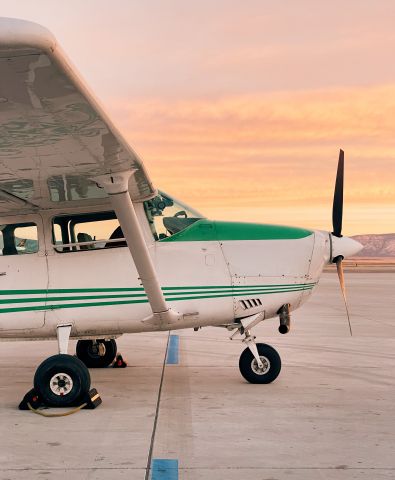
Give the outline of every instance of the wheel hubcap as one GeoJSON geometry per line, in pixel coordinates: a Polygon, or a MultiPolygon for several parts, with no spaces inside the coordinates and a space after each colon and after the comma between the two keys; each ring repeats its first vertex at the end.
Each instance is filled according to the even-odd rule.
{"type": "Polygon", "coordinates": [[[58,396],[64,396],[70,393],[73,387],[73,381],[69,374],[63,373],[57,373],[51,378],[50,383],[50,388],[53,393],[58,396]]]}
{"type": "Polygon", "coordinates": [[[261,368],[258,366],[258,362],[254,357],[251,363],[251,368],[254,373],[258,375],[263,375],[267,373],[270,369],[270,363],[269,359],[263,356],[260,356],[260,359],[263,365],[261,368]]]}
{"type": "Polygon", "coordinates": [[[106,348],[104,343],[103,342],[99,342],[97,343],[93,343],[88,349],[88,355],[92,358],[96,358],[105,356],[106,352],[106,348]]]}

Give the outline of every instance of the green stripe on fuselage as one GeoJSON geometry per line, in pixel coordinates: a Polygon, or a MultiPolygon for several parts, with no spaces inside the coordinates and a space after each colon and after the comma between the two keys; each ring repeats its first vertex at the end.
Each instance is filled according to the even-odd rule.
{"type": "MultiPolygon", "coordinates": [[[[137,296],[140,292],[145,294],[143,287],[130,288],[124,287],[126,288],[98,288],[70,289],[22,289],[0,290],[0,295],[23,295],[27,294],[36,295],[43,295],[76,293],[113,293],[132,292],[126,296],[137,296]]],[[[315,282],[299,284],[295,283],[289,284],[241,285],[230,285],[190,286],[161,287],[165,294],[173,292],[176,294],[180,291],[199,290],[249,290],[269,288],[279,288],[301,286],[311,285],[314,286],[315,282]]]]}
{"type": "Polygon", "coordinates": [[[55,293],[59,294],[64,293],[79,293],[112,292],[144,292],[144,287],[139,287],[137,288],[95,288],[73,289],[74,288],[66,289],[39,289],[5,290],[0,290],[0,295],[8,295],[31,294],[48,294],[55,293]]]}
{"type": "MultiPolygon", "coordinates": [[[[93,296],[89,295],[56,297],[46,297],[42,298],[38,297],[6,299],[1,300],[1,304],[30,303],[34,303],[41,302],[45,305],[35,306],[34,305],[19,307],[12,307],[0,308],[0,313],[4,313],[51,310],[65,308],[76,308],[136,304],[149,302],[147,298],[135,298],[138,297],[145,297],[145,294],[132,294],[130,295],[113,295],[93,296]],[[96,302],[89,302],[83,303],[87,300],[98,299],[108,299],[113,297],[114,301],[96,302]],[[51,302],[59,302],[68,300],[74,301],[78,300],[82,303],[71,303],[51,304],[51,302]],[[121,300],[117,300],[126,297],[129,299],[121,300]]],[[[166,301],[198,300],[202,299],[232,297],[240,296],[251,297],[258,295],[262,295],[310,290],[314,287],[314,283],[308,284],[299,284],[276,286],[265,285],[260,288],[250,289],[246,286],[244,291],[239,289],[233,290],[228,288],[225,290],[210,290],[205,287],[206,291],[199,290],[189,291],[188,287],[182,291],[172,292],[166,292],[166,301]]],[[[69,289],[64,290],[69,292],[69,289]]]]}
{"type": "MultiPolygon", "coordinates": [[[[270,293],[283,292],[312,288],[312,286],[308,285],[296,285],[292,288],[284,286],[272,288],[267,286],[252,290],[248,288],[234,290],[231,288],[216,290],[217,289],[197,290],[191,291],[185,290],[173,292],[165,292],[168,297],[174,297],[174,300],[180,299],[177,296],[182,296],[186,298],[209,298],[207,297],[201,297],[201,295],[214,295],[218,297],[232,295],[236,296],[245,295],[249,296],[261,293],[270,293]]],[[[0,304],[31,303],[46,303],[66,301],[76,301],[118,299],[146,298],[147,297],[145,293],[140,293],[138,294],[125,294],[119,295],[115,294],[111,295],[96,295],[62,296],[52,297],[54,296],[42,297],[24,297],[0,299],[0,304]]]]}

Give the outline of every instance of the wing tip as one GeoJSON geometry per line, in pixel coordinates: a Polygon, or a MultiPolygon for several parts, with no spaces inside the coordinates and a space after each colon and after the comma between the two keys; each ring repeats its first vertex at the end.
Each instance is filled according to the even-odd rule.
{"type": "Polygon", "coordinates": [[[0,17],[0,50],[11,50],[15,48],[35,48],[46,51],[54,50],[56,45],[56,40],[53,34],[48,29],[37,23],[21,19],[5,17],[0,17]]]}

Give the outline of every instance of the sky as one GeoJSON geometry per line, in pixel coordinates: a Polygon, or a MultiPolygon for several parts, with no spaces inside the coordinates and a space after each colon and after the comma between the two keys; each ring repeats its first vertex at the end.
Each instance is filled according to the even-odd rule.
{"type": "Polygon", "coordinates": [[[11,2],[0,0],[0,15],[36,21],[50,29],[126,138],[143,159],[155,186],[184,201],[210,218],[292,225],[330,230],[333,192],[339,148],[345,149],[346,172],[343,231],[345,235],[395,232],[395,63],[393,57],[395,42],[395,1],[389,1],[253,1],[212,0],[186,1],[94,0],[56,2],[44,0],[11,2]]]}

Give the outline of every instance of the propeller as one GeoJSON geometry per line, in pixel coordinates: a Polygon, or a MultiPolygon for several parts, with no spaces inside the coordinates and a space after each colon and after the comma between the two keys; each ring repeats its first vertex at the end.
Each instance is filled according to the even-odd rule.
{"type": "MultiPolygon", "coordinates": [[[[338,238],[342,238],[343,203],[344,177],[344,151],[340,148],[335,187],[333,200],[332,219],[333,230],[332,235],[338,238]]],[[[331,260],[336,264],[339,281],[346,310],[350,334],[352,337],[352,330],[348,306],[346,292],[343,267],[342,262],[345,256],[341,255],[338,255],[331,260]]]]}
{"type": "Polygon", "coordinates": [[[336,179],[333,202],[332,217],[333,230],[332,234],[337,237],[342,237],[341,230],[342,232],[343,206],[343,200],[344,178],[344,151],[340,148],[339,156],[336,179]]]}
{"type": "Polygon", "coordinates": [[[352,337],[352,330],[349,312],[346,294],[345,282],[344,277],[344,273],[342,263],[343,257],[339,256],[336,260],[336,264],[337,272],[344,302],[346,310],[349,328],[350,334],[352,337]]]}

